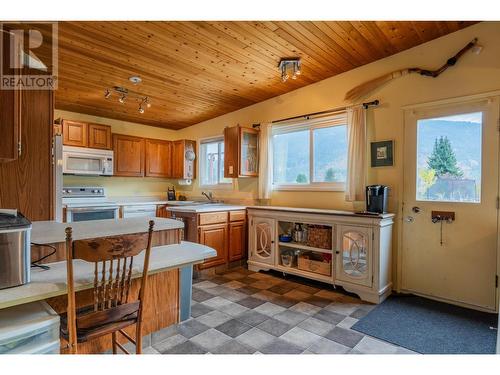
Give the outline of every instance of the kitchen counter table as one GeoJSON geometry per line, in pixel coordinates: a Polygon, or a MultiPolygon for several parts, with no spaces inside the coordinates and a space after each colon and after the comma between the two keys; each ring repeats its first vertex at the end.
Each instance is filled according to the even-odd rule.
{"type": "Polygon", "coordinates": [[[31,237],[31,242],[39,244],[49,244],[65,242],[65,227],[72,227],[73,231],[73,239],[75,240],[127,234],[143,232],[147,232],[149,219],[155,221],[154,231],[157,232],[183,229],[183,223],[170,219],[155,217],[136,217],[134,218],[100,220],[75,222],[67,223],[61,223],[53,221],[37,221],[33,222],[31,237]]]}
{"type": "MultiPolygon", "coordinates": [[[[93,238],[142,232],[147,230],[149,218],[156,221],[150,263],[144,317],[143,331],[146,336],[145,343],[151,343],[156,332],[190,317],[193,265],[201,262],[216,255],[216,251],[204,245],[180,241],[180,230],[184,227],[183,223],[172,219],[143,217],[117,220],[104,220],[88,222],[63,223],[49,222],[33,222],[32,242],[52,246],[58,255],[58,261],[46,263],[50,269],[32,268],[30,283],[21,286],[0,290],[0,309],[36,301],[45,300],[58,314],[65,313],[67,304],[66,262],[63,255],[65,254],[64,229],[70,225],[73,229],[73,239],[93,238]]],[[[94,265],[80,260],[74,260],[74,273],[77,307],[82,307],[92,304],[93,299],[94,265]]],[[[101,353],[111,348],[111,337],[103,337],[79,345],[79,353],[101,353]]],[[[134,258],[133,277],[130,295],[135,295],[139,292],[144,255],[134,258]]],[[[133,326],[126,329],[129,334],[134,335],[133,326]]]]}

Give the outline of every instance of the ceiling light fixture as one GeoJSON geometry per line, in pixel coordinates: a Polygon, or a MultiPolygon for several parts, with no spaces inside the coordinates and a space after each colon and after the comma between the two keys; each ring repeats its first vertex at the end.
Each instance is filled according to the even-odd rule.
{"type": "Polygon", "coordinates": [[[290,78],[290,74],[292,74],[292,79],[296,79],[301,73],[301,62],[300,58],[282,58],[278,64],[278,68],[281,73],[281,78],[282,82],[286,82],[290,78]]]}
{"type": "Polygon", "coordinates": [[[118,103],[124,104],[128,101],[139,103],[139,108],[138,110],[141,114],[145,112],[145,108],[151,108],[151,101],[149,97],[139,93],[126,89],[128,88],[118,86],[114,86],[105,90],[104,95],[105,99],[108,99],[115,95],[118,97],[118,103]]]}

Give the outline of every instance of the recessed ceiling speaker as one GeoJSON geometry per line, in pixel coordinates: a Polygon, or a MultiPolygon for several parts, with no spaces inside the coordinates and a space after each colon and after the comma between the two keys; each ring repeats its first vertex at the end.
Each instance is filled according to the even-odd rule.
{"type": "Polygon", "coordinates": [[[130,78],[129,76],[129,81],[133,83],[134,85],[138,84],[142,82],[142,79],[138,76],[131,76],[130,78]]]}

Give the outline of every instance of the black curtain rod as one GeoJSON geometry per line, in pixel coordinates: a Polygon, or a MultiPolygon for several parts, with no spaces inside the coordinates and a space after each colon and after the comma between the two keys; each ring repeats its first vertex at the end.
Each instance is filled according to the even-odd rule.
{"type": "MultiPolygon", "coordinates": [[[[320,115],[325,114],[336,112],[343,110],[345,110],[349,107],[341,107],[333,109],[317,112],[301,115],[272,121],[273,124],[276,123],[292,120],[302,118],[309,119],[311,115],[312,116],[320,115]]],[[[378,106],[380,102],[379,101],[378,99],[370,102],[362,103],[362,106],[366,109],[369,107],[374,106],[378,106]]],[[[260,122],[259,124],[252,124],[253,128],[256,128],[260,126],[260,122]]]]}

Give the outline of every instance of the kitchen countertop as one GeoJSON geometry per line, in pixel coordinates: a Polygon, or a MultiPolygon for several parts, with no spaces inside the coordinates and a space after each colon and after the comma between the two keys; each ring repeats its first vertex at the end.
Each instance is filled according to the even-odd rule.
{"type": "MultiPolygon", "coordinates": [[[[67,294],[66,271],[66,261],[45,264],[51,267],[47,270],[36,268],[31,268],[31,282],[21,286],[0,290],[0,309],[46,299],[52,297],[67,294]]],[[[171,269],[181,268],[188,265],[200,263],[205,259],[218,255],[215,250],[204,245],[188,242],[177,244],[154,247],[151,252],[150,259],[149,274],[159,273],[171,269]]],[[[94,279],[94,264],[79,260],[74,260],[74,278],[76,291],[93,288],[94,279]]],[[[132,278],[141,277],[142,273],[145,252],[134,258],[134,265],[132,271],[132,278]]]]}
{"type": "Polygon", "coordinates": [[[177,220],[155,217],[134,217],[136,218],[113,219],[63,223],[52,221],[36,221],[32,223],[31,240],[33,243],[46,244],[65,242],[65,228],[69,226],[73,228],[73,240],[83,239],[119,235],[142,232],[148,231],[148,223],[150,219],[155,221],[154,231],[182,229],[185,224],[177,220]]]}
{"type": "Polygon", "coordinates": [[[306,208],[293,207],[275,206],[248,206],[247,209],[252,209],[269,210],[290,212],[307,213],[324,214],[331,215],[348,216],[370,218],[383,219],[387,218],[391,218],[395,216],[395,214],[389,213],[384,214],[370,215],[358,214],[354,212],[349,211],[335,210],[324,209],[306,208]]]}
{"type": "Polygon", "coordinates": [[[171,207],[167,207],[167,210],[173,212],[189,212],[196,213],[217,212],[223,211],[246,210],[247,206],[236,205],[224,204],[202,204],[200,205],[185,206],[171,207]]]}
{"type": "Polygon", "coordinates": [[[183,201],[168,201],[165,197],[155,196],[141,196],[119,197],[115,197],[111,196],[106,199],[95,201],[93,203],[92,198],[89,198],[87,202],[83,203],[80,201],[77,203],[67,203],[67,197],[63,206],[68,207],[90,207],[114,204],[121,206],[151,205],[162,205],[166,204],[178,206],[183,206],[190,205],[194,203],[201,204],[206,203],[206,201],[193,200],[183,201]]]}
{"type": "Polygon", "coordinates": [[[68,203],[66,197],[66,201],[62,206],[69,207],[87,207],[100,206],[104,204],[115,204],[120,206],[143,205],[160,205],[165,204],[169,202],[165,197],[155,196],[134,196],[130,197],[109,197],[103,200],[99,200],[95,202],[92,202],[92,198],[89,198],[89,201],[84,203],[79,202],[77,203],[68,203]]]}
{"type": "Polygon", "coordinates": [[[126,206],[135,205],[145,205],[149,204],[154,205],[160,205],[168,203],[167,197],[153,196],[133,196],[131,197],[109,197],[109,200],[115,202],[119,205],[128,205],[126,206]]]}

